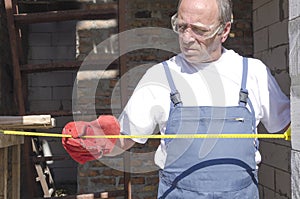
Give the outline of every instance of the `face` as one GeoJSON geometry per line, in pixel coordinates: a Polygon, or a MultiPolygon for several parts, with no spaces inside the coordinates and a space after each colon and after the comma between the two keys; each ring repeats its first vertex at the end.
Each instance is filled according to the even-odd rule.
{"type": "Polygon", "coordinates": [[[221,24],[219,17],[219,12],[218,5],[216,0],[182,0],[180,5],[178,9],[178,14],[172,18],[173,30],[179,34],[179,42],[181,51],[187,61],[191,63],[201,63],[214,61],[220,58],[221,54],[222,47],[222,43],[226,40],[230,30],[230,23],[225,24],[221,24]]]}

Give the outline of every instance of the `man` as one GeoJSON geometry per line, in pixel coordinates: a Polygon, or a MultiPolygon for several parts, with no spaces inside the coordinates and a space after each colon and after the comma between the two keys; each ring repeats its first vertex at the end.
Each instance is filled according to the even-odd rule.
{"type": "MultiPolygon", "coordinates": [[[[153,134],[158,124],[161,134],[232,133],[241,134],[256,133],[256,128],[259,122],[263,123],[267,130],[271,133],[283,132],[289,126],[290,120],[289,100],[281,91],[278,85],[264,64],[258,60],[244,58],[233,51],[225,49],[222,45],[226,40],[230,32],[231,26],[232,6],[230,0],[180,0],[177,12],[172,18],[172,24],[174,31],[178,33],[180,48],[182,53],[149,69],[139,83],[119,119],[122,134],[143,135],[153,134]]],[[[162,139],[155,156],[155,162],[160,168],[158,198],[200,198],[253,199],[258,198],[257,175],[255,156],[258,146],[256,141],[252,139],[162,139]]],[[[118,141],[115,148],[106,155],[115,155],[132,146],[134,142],[145,143],[146,139],[124,139],[118,141]]]]}

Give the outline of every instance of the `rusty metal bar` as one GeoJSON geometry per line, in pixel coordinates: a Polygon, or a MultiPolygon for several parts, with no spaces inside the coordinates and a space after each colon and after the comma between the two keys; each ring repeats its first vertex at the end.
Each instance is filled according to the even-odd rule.
{"type": "Polygon", "coordinates": [[[94,9],[82,9],[74,10],[52,11],[44,12],[30,13],[26,13],[14,14],[15,23],[22,24],[43,23],[48,22],[62,21],[73,20],[82,20],[103,19],[110,19],[116,17],[117,13],[117,4],[115,3],[108,3],[107,4],[103,4],[100,8],[94,9]]]}

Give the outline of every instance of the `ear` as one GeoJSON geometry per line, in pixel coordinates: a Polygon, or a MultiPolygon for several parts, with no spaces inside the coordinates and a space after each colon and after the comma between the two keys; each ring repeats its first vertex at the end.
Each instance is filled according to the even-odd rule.
{"type": "Polygon", "coordinates": [[[227,22],[225,25],[223,32],[221,34],[221,40],[223,44],[227,39],[229,35],[231,28],[231,22],[227,22]]]}

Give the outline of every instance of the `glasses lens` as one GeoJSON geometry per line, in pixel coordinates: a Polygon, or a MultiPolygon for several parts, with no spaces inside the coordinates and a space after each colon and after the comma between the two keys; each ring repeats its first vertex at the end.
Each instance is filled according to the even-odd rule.
{"type": "Polygon", "coordinates": [[[220,33],[220,30],[222,30],[222,25],[220,25],[214,29],[214,31],[210,28],[212,27],[201,27],[196,25],[183,23],[178,23],[178,16],[176,12],[171,18],[171,24],[173,31],[177,33],[177,34],[181,34],[185,32],[187,28],[191,27],[190,28],[195,35],[196,36],[204,40],[207,39],[214,37],[215,35],[220,33]]]}
{"type": "Polygon", "coordinates": [[[177,16],[177,13],[173,15],[171,19],[171,25],[174,32],[178,33],[177,17],[177,16]]]}

